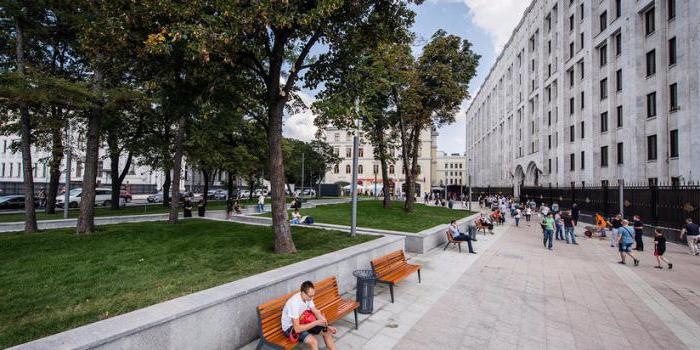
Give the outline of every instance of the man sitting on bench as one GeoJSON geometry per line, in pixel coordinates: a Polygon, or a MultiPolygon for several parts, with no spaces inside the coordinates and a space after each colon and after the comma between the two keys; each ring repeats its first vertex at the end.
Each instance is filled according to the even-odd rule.
{"type": "Polygon", "coordinates": [[[476,253],[473,249],[471,241],[472,240],[470,236],[462,233],[459,229],[457,225],[455,220],[452,220],[448,228],[449,231],[455,241],[463,241],[467,242],[469,253],[476,254],[476,253]]]}
{"type": "Polygon", "coordinates": [[[336,349],[332,335],[336,333],[336,329],[328,325],[327,321],[323,315],[315,306],[313,300],[315,293],[315,289],[312,281],[306,281],[301,284],[300,292],[288,299],[283,309],[281,319],[281,325],[285,336],[289,338],[292,333],[298,336],[298,341],[309,345],[312,350],[317,350],[319,347],[318,342],[314,336],[320,334],[324,339],[327,349],[332,350],[336,349]],[[309,323],[302,324],[300,320],[303,316],[305,319],[308,314],[312,314],[315,320],[309,323]]]}

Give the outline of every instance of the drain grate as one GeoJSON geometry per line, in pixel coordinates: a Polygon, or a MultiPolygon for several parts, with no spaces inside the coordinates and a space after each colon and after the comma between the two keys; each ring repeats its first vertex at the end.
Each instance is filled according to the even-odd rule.
{"type": "Polygon", "coordinates": [[[505,253],[498,253],[497,256],[499,256],[507,258],[515,259],[519,260],[523,260],[524,258],[524,256],[515,254],[505,253]]]}

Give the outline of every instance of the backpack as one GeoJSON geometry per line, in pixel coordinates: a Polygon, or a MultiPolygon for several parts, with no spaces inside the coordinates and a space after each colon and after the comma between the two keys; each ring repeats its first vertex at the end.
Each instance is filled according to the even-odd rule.
{"type": "Polygon", "coordinates": [[[310,225],[314,223],[314,221],[312,217],[308,216],[305,220],[304,223],[308,225],[310,225]]]}

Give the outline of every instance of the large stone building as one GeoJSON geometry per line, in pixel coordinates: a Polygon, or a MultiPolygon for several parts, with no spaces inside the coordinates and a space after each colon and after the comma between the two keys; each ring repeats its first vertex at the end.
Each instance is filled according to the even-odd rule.
{"type": "MultiPolygon", "coordinates": [[[[329,127],[324,132],[325,141],[332,146],[336,154],[342,158],[341,162],[326,173],[324,183],[334,183],[345,185],[352,183],[352,162],[353,136],[352,132],[329,127]]],[[[420,151],[418,159],[417,192],[422,194],[430,191],[433,177],[433,163],[437,149],[437,131],[426,130],[421,133],[420,146],[420,151]]],[[[358,183],[367,192],[374,192],[374,184],[377,183],[377,188],[381,189],[383,181],[380,162],[375,159],[372,144],[361,138],[358,153],[358,183]]],[[[395,159],[389,166],[388,173],[389,179],[393,185],[393,190],[395,194],[403,193],[403,187],[405,183],[405,176],[403,170],[403,162],[400,156],[400,149],[392,149],[392,155],[395,159]]]]}
{"type": "Polygon", "coordinates": [[[615,184],[620,177],[629,182],[657,182],[698,181],[700,177],[700,91],[699,87],[700,63],[700,0],[533,0],[467,111],[466,151],[474,166],[472,182],[476,186],[547,185],[558,186],[615,184]]]}
{"type": "Polygon", "coordinates": [[[448,154],[439,150],[434,158],[433,185],[439,187],[446,185],[449,186],[458,185],[456,186],[467,185],[467,176],[465,160],[465,155],[457,153],[448,154]]]}

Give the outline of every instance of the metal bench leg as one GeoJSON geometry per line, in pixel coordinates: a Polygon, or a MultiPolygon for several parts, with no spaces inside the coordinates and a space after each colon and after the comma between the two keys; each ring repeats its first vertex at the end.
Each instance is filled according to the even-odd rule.
{"type": "Polygon", "coordinates": [[[394,288],[393,284],[389,284],[391,298],[391,302],[394,303],[394,291],[393,286],[394,288]]]}
{"type": "Polygon", "coordinates": [[[258,343],[256,347],[256,350],[261,350],[263,347],[264,343],[262,339],[258,342],[258,343]]]}
{"type": "Polygon", "coordinates": [[[449,240],[444,247],[443,250],[446,250],[450,243],[449,240]]]}
{"type": "Polygon", "coordinates": [[[354,311],[355,327],[356,331],[357,330],[359,329],[358,324],[358,316],[357,309],[353,310],[354,311]]]}
{"type": "Polygon", "coordinates": [[[460,254],[461,252],[461,243],[457,243],[460,254]]]}
{"type": "Polygon", "coordinates": [[[421,282],[421,276],[420,269],[417,270],[419,281],[420,284],[421,282]]]}

